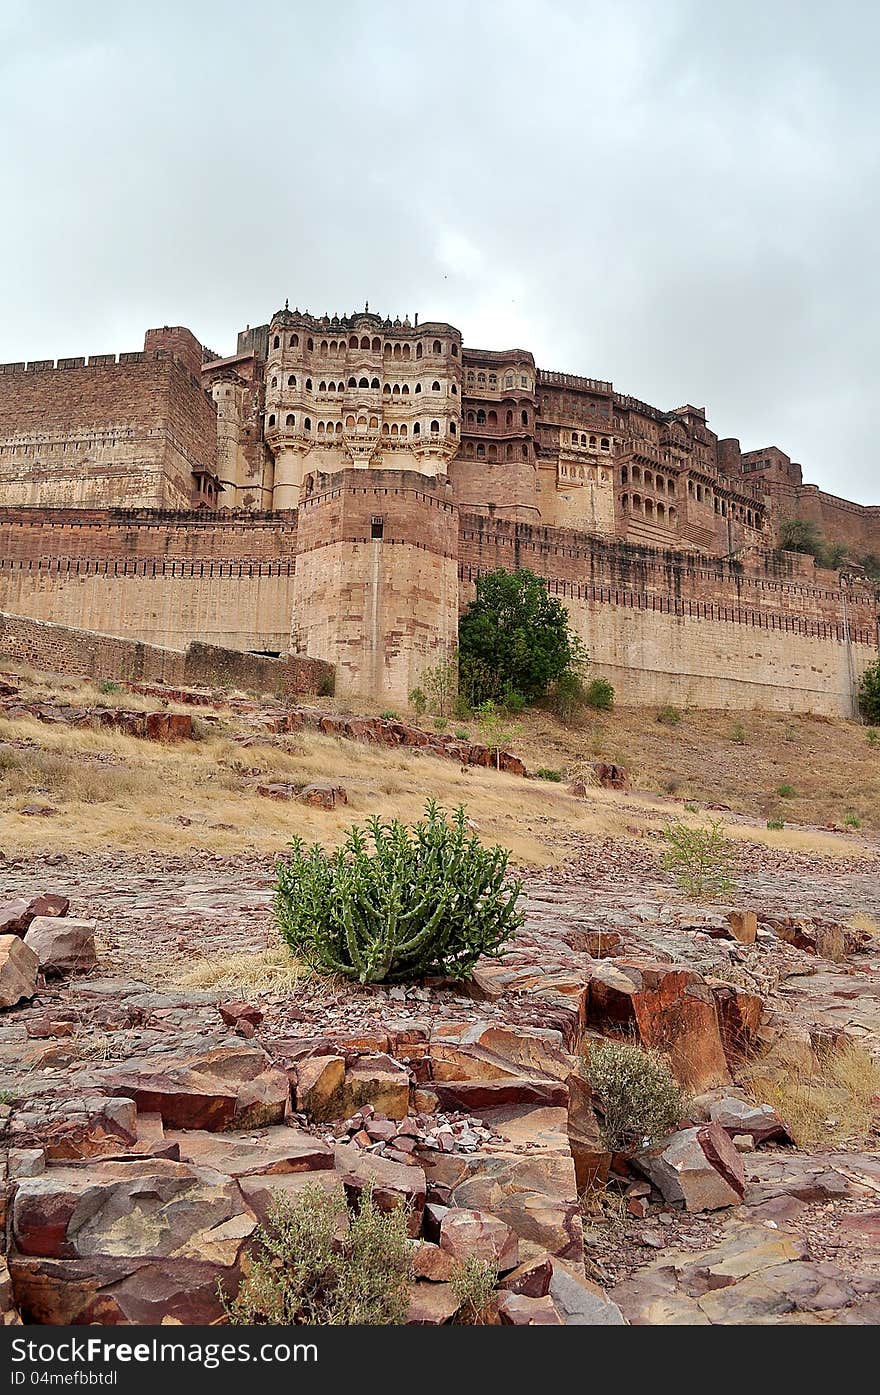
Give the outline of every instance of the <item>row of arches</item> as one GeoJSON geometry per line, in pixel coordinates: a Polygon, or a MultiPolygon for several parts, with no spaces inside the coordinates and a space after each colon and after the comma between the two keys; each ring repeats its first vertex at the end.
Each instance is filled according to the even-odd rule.
{"type": "MultiPolygon", "coordinates": [[[[501,448],[492,443],[485,445],[481,442],[476,444],[469,441],[464,445],[464,456],[469,459],[485,459],[490,462],[496,462],[503,457],[499,453],[501,448]]],[[[517,455],[517,448],[514,444],[510,443],[505,446],[503,458],[509,461],[514,460],[517,455]]],[[[528,443],[521,442],[518,451],[520,458],[524,460],[530,460],[528,443]]]]}
{"type": "Polygon", "coordinates": [[[663,525],[674,526],[677,520],[677,511],[675,506],[671,505],[667,506],[664,502],[647,497],[643,499],[640,494],[633,493],[631,497],[627,494],[621,495],[621,505],[624,512],[641,513],[647,519],[654,520],[663,525]]]}
{"type": "Polygon", "coordinates": [[[576,431],[571,431],[571,444],[583,446],[593,449],[600,449],[603,451],[610,451],[611,447],[610,437],[604,436],[597,438],[596,434],[579,433],[576,431]]]}
{"type": "Polygon", "coordinates": [[[676,494],[675,481],[649,469],[642,470],[638,465],[633,465],[630,470],[627,466],[622,467],[620,476],[622,485],[631,481],[634,484],[641,484],[646,488],[650,488],[660,493],[676,494]]]}
{"type": "MultiPolygon", "coordinates": [[[[350,413],[345,419],[345,429],[349,431],[368,430],[379,430],[379,417],[362,414],[357,417],[350,413]]],[[[330,422],[319,421],[315,429],[315,435],[343,435],[343,421],[330,422]]],[[[382,427],[383,435],[406,437],[408,433],[408,424],[396,425],[385,423],[382,427]]],[[[428,433],[433,436],[440,436],[440,421],[435,419],[428,424],[428,433]]],[[[285,417],[284,426],[289,429],[296,429],[296,413],[288,413],[285,417]]],[[[267,419],[267,429],[276,428],[278,422],[277,413],[270,413],[267,419]]],[[[302,419],[302,430],[307,433],[311,433],[313,424],[311,418],[307,416],[302,419]]],[[[417,422],[412,425],[412,435],[418,438],[422,433],[421,423],[417,422]]],[[[455,436],[457,432],[455,421],[448,424],[449,435],[455,436]]]]}
{"type": "MultiPolygon", "coordinates": [[[[411,345],[406,343],[382,341],[380,337],[358,336],[353,334],[347,339],[320,340],[318,352],[328,355],[343,356],[352,351],[380,353],[387,357],[408,360],[413,357],[411,345]]],[[[430,352],[435,355],[440,355],[445,351],[442,341],[435,339],[432,343],[430,352]]],[[[296,333],[291,333],[288,339],[288,347],[300,348],[300,336],[296,333]]],[[[272,342],[272,349],[282,348],[282,335],[275,333],[272,342]]],[[[418,342],[415,347],[415,359],[421,359],[424,354],[424,346],[422,342],[418,342]]],[[[305,344],[306,351],[315,351],[315,343],[313,337],[308,337],[305,344]]],[[[458,357],[458,346],[453,342],[450,347],[452,357],[458,357]]]]}
{"type": "MultiPolygon", "coordinates": [[[[482,409],[475,411],[471,410],[467,412],[466,420],[469,425],[483,426],[487,425],[491,427],[498,425],[498,415],[496,411],[491,409],[487,412],[482,409]]],[[[514,411],[507,410],[505,420],[506,427],[514,427],[514,411]]],[[[527,427],[530,421],[529,412],[523,409],[520,414],[521,425],[527,427]]]]}
{"type": "MultiPolygon", "coordinates": [[[[380,380],[376,377],[369,379],[365,376],[358,378],[351,376],[346,382],[339,382],[320,380],[318,388],[319,393],[343,392],[347,390],[367,389],[376,391],[380,390],[380,380]]],[[[385,394],[400,395],[410,395],[410,386],[406,383],[393,385],[386,383],[383,390],[385,394]]],[[[443,391],[439,379],[431,382],[430,392],[438,395],[443,391]]],[[[295,389],[297,385],[296,374],[290,374],[287,379],[287,387],[295,389]]],[[[304,390],[310,393],[313,389],[313,379],[307,378],[304,384],[304,390]]],[[[276,375],[271,378],[270,386],[273,390],[278,388],[280,378],[276,375]]],[[[413,390],[414,395],[422,393],[423,387],[421,383],[415,383],[413,390]]],[[[454,383],[450,385],[452,395],[457,395],[457,387],[454,383]]]]}

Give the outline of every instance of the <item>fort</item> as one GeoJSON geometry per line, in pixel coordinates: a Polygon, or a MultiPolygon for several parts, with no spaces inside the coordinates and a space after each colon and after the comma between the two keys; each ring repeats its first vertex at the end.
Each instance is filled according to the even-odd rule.
{"type": "Polygon", "coordinates": [[[267,323],[239,332],[234,355],[219,357],[182,326],[147,330],[142,351],[0,365],[0,609],[22,655],[76,657],[181,676],[194,646],[241,655],[242,672],[261,673],[259,658],[285,662],[297,691],[333,666],[336,693],[404,703],[427,669],[455,650],[458,615],[482,570],[528,566],[564,601],[598,672],[613,680],[619,701],[854,714],[859,675],[878,655],[880,604],[868,561],[880,554],[880,507],[855,505],[803,482],[801,467],[776,446],[743,451],[735,438],[718,439],[700,406],[657,409],[602,380],[538,368],[530,352],[470,349],[450,324],[383,318],[367,310],[348,316],[316,316],[284,306],[267,323]],[[780,550],[780,528],[795,517],[810,523],[848,554],[843,569],[822,569],[811,556],[780,550]],[[89,632],[80,647],[62,635],[89,632]]]}

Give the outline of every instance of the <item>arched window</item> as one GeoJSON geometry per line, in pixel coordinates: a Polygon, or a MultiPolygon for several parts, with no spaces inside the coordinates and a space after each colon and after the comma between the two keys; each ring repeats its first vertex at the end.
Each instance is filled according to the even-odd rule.
{"type": "Polygon", "coordinates": [[[497,375],[494,373],[490,373],[488,376],[488,382],[489,386],[494,387],[497,385],[497,375]]]}
{"type": "Polygon", "coordinates": [[[271,385],[272,389],[277,388],[278,382],[277,377],[273,377],[271,381],[271,385]]]}
{"type": "Polygon", "coordinates": [[[383,389],[383,394],[391,395],[391,386],[389,383],[385,383],[383,389]]]}
{"type": "Polygon", "coordinates": [[[621,507],[625,512],[628,508],[629,500],[627,494],[623,494],[621,497],[621,507]]]}
{"type": "Polygon", "coordinates": [[[451,421],[449,424],[449,431],[450,435],[454,436],[457,434],[455,421],[451,421]]]}
{"type": "Polygon", "coordinates": [[[435,380],[432,384],[431,391],[437,393],[441,392],[440,382],[435,380]]]}
{"type": "Polygon", "coordinates": [[[385,342],[383,352],[385,356],[392,356],[392,346],[390,342],[385,342]]]}
{"type": "Polygon", "coordinates": [[[633,494],[632,499],[632,507],[634,511],[641,511],[642,503],[641,496],[637,494],[633,494]]]}
{"type": "Polygon", "coordinates": [[[641,481],[641,469],[637,466],[632,466],[632,481],[636,483],[641,481]]]}
{"type": "Polygon", "coordinates": [[[513,375],[509,374],[505,376],[505,387],[512,387],[514,382],[513,375]]]}
{"type": "Polygon", "coordinates": [[[406,424],[402,424],[400,428],[400,435],[402,439],[407,436],[408,429],[406,424]]]}
{"type": "Polygon", "coordinates": [[[400,384],[395,383],[393,387],[393,395],[400,395],[400,384]]]}
{"type": "Polygon", "coordinates": [[[486,376],[484,372],[479,372],[477,378],[478,384],[485,384],[486,380],[486,376]]]}
{"type": "Polygon", "coordinates": [[[474,456],[474,446],[472,442],[468,442],[465,447],[465,454],[466,458],[472,459],[474,456]]]}
{"type": "Polygon", "coordinates": [[[348,344],[348,348],[356,350],[358,347],[358,339],[356,335],[351,335],[348,344]]]}
{"type": "Polygon", "coordinates": [[[467,382],[470,384],[474,382],[474,374],[473,370],[468,370],[467,375],[467,382]]]}
{"type": "Polygon", "coordinates": [[[656,505],[656,509],[658,521],[663,520],[665,523],[665,503],[658,501],[656,505]]]}
{"type": "Polygon", "coordinates": [[[608,437],[603,436],[600,441],[600,445],[601,449],[606,451],[610,449],[610,441],[608,437]]]}
{"type": "Polygon", "coordinates": [[[522,457],[524,460],[528,460],[529,456],[528,444],[526,442],[522,442],[521,449],[522,457]]]}
{"type": "Polygon", "coordinates": [[[325,423],[322,421],[317,424],[317,434],[324,434],[325,430],[325,423]]]}
{"type": "Polygon", "coordinates": [[[331,340],[329,348],[331,355],[335,355],[337,352],[337,341],[331,340]]]}
{"type": "Polygon", "coordinates": [[[286,427],[295,427],[295,415],[289,413],[286,418],[286,427]]]}
{"type": "Polygon", "coordinates": [[[370,388],[373,390],[379,390],[380,384],[378,378],[373,378],[370,383],[370,388]]]}
{"type": "Polygon", "coordinates": [[[369,422],[370,429],[378,429],[378,418],[374,416],[371,416],[369,422]]]}
{"type": "Polygon", "coordinates": [[[273,341],[273,348],[280,348],[280,336],[275,335],[273,341]]]}
{"type": "Polygon", "coordinates": [[[578,440],[578,436],[577,432],[571,432],[571,439],[572,443],[577,444],[578,440]]]}
{"type": "Polygon", "coordinates": [[[423,355],[423,347],[421,342],[419,342],[416,347],[416,359],[421,359],[423,355]]]}
{"type": "Polygon", "coordinates": [[[274,427],[276,423],[276,417],[274,413],[269,415],[268,422],[268,427],[274,427]]]}
{"type": "Polygon", "coordinates": [[[391,428],[391,434],[393,438],[398,437],[399,433],[399,429],[397,424],[393,424],[391,428]]]}
{"type": "Polygon", "coordinates": [[[345,424],[347,429],[354,429],[355,425],[355,419],[353,415],[347,415],[345,424]]]}
{"type": "Polygon", "coordinates": [[[314,341],[310,336],[307,341],[307,346],[306,344],[307,351],[313,351],[314,347],[314,341]]]}
{"type": "Polygon", "coordinates": [[[676,520],[677,516],[677,512],[675,506],[670,506],[668,512],[668,520],[671,526],[676,520]]]}
{"type": "Polygon", "coordinates": [[[401,390],[402,395],[409,395],[409,388],[408,384],[404,383],[401,390]]]}
{"type": "Polygon", "coordinates": [[[589,443],[590,447],[595,449],[596,445],[596,439],[595,435],[591,435],[589,439],[589,443]]]}
{"type": "Polygon", "coordinates": [[[411,350],[409,345],[405,344],[403,347],[403,358],[408,360],[411,356],[411,350]]]}
{"type": "Polygon", "coordinates": [[[343,429],[341,422],[337,422],[335,428],[336,434],[341,434],[343,429]]]}
{"type": "Polygon", "coordinates": [[[474,424],[475,420],[475,413],[470,409],[467,413],[467,420],[468,424],[474,424]]]}
{"type": "Polygon", "coordinates": [[[397,342],[394,346],[393,353],[394,358],[399,359],[402,355],[402,349],[400,344],[397,342]]]}
{"type": "Polygon", "coordinates": [[[422,390],[421,383],[416,383],[414,389],[414,394],[420,394],[422,390]]]}
{"type": "Polygon", "coordinates": [[[439,434],[440,427],[438,420],[432,420],[430,424],[430,432],[433,434],[439,434]]]}
{"type": "Polygon", "coordinates": [[[458,350],[457,345],[453,343],[451,349],[452,356],[458,356],[458,350]]]}
{"type": "Polygon", "coordinates": [[[296,387],[296,376],[291,374],[288,378],[288,387],[296,387]]]}
{"type": "Polygon", "coordinates": [[[370,340],[368,336],[363,336],[360,341],[360,346],[361,350],[370,350],[370,340]]]}
{"type": "Polygon", "coordinates": [[[527,410],[523,410],[521,413],[521,421],[523,426],[528,426],[529,422],[529,415],[527,410]]]}
{"type": "Polygon", "coordinates": [[[381,342],[378,337],[374,337],[371,344],[371,348],[373,352],[381,352],[381,342]]]}
{"type": "Polygon", "coordinates": [[[322,340],[320,347],[320,352],[324,354],[328,353],[328,341],[322,340]]]}
{"type": "Polygon", "coordinates": [[[312,422],[310,418],[306,417],[304,421],[304,427],[305,431],[311,431],[312,422]]]}
{"type": "MultiPolygon", "coordinates": [[[[513,424],[513,412],[509,409],[506,414],[506,425],[510,428],[513,424]]],[[[576,435],[572,438],[576,440],[576,435]]]]}
{"type": "Polygon", "coordinates": [[[514,456],[514,449],[512,444],[508,444],[506,447],[506,460],[512,460],[514,456]]]}
{"type": "Polygon", "coordinates": [[[487,420],[488,424],[493,426],[497,425],[497,414],[493,409],[488,412],[487,420]]]}
{"type": "Polygon", "coordinates": [[[322,381],[319,384],[319,392],[324,393],[327,391],[327,386],[326,382],[322,381]]]}
{"type": "Polygon", "coordinates": [[[650,488],[653,487],[653,476],[651,471],[646,470],[644,473],[644,482],[645,486],[650,488]]]}
{"type": "Polygon", "coordinates": [[[479,443],[476,448],[476,454],[477,458],[485,458],[485,446],[481,443],[479,443]]]}
{"type": "Polygon", "coordinates": [[[442,345],[440,340],[434,340],[432,347],[432,352],[435,354],[442,354],[442,345]]]}
{"type": "Polygon", "coordinates": [[[369,381],[366,377],[362,377],[358,383],[358,388],[369,388],[369,381]]]}
{"type": "Polygon", "coordinates": [[[416,422],[413,427],[413,436],[420,436],[420,423],[416,422]]]}
{"type": "Polygon", "coordinates": [[[357,422],[358,428],[367,428],[367,417],[364,415],[359,415],[357,422]]]}
{"type": "Polygon", "coordinates": [[[390,433],[390,428],[388,424],[383,422],[382,431],[383,436],[388,436],[390,433]]]}
{"type": "Polygon", "coordinates": [[[306,380],[305,388],[307,392],[311,392],[313,387],[312,381],[310,378],[306,380]]]}
{"type": "Polygon", "coordinates": [[[653,517],[654,509],[653,501],[650,497],[645,499],[644,504],[644,509],[646,517],[653,517]]]}
{"type": "Polygon", "coordinates": [[[497,448],[494,444],[490,444],[488,448],[487,458],[493,462],[497,460],[497,448]]]}
{"type": "Polygon", "coordinates": [[[356,388],[357,384],[356,380],[353,376],[348,379],[348,385],[349,389],[356,388]]]}
{"type": "Polygon", "coordinates": [[[481,409],[477,412],[476,421],[478,425],[486,425],[486,415],[485,410],[481,409]]]}
{"type": "MultiPolygon", "coordinates": [[[[299,347],[299,336],[296,334],[292,334],[289,341],[290,347],[299,347]]],[[[276,348],[278,345],[276,339],[276,348]]]]}
{"type": "Polygon", "coordinates": [[[458,395],[458,390],[456,384],[452,382],[451,387],[451,391],[452,395],[458,395]]]}
{"type": "Polygon", "coordinates": [[[621,483],[626,484],[628,481],[628,469],[624,466],[621,470],[621,483]]]}

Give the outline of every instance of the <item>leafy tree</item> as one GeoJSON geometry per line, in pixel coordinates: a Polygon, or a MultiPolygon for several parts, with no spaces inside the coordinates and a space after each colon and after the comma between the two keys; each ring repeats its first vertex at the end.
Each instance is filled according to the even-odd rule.
{"type": "Polygon", "coordinates": [[[796,518],[789,518],[782,520],[779,530],[779,549],[787,551],[792,551],[811,555],[815,557],[822,544],[822,540],[816,525],[807,520],[796,518]]]}
{"type": "Polygon", "coordinates": [[[862,677],[859,692],[859,705],[862,713],[869,723],[875,725],[880,724],[880,658],[867,667],[862,677]]]}
{"type": "Polygon", "coordinates": [[[571,629],[568,612],[560,600],[549,595],[544,581],[526,568],[511,573],[499,569],[481,576],[476,583],[476,597],[461,618],[459,629],[460,662],[471,703],[476,706],[488,699],[502,703],[506,693],[517,693],[527,702],[538,701],[563,674],[586,663],[585,647],[571,629]]]}

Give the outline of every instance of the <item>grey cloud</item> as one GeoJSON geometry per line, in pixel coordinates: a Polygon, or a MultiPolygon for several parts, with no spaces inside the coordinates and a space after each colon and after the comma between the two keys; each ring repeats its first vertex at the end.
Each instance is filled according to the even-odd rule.
{"type": "Polygon", "coordinates": [[[878,99],[876,77],[880,13],[874,5],[667,0],[411,3],[376,0],[245,8],[239,4],[0,2],[0,176],[5,214],[0,221],[0,359],[136,347],[147,324],[182,321],[219,352],[231,349],[237,328],[266,318],[285,298],[318,312],[370,308],[452,320],[472,345],[529,347],[543,365],[613,379],[620,389],[668,408],[687,400],[706,406],[716,431],[739,436],[745,448],[776,442],[802,462],[808,479],[867,503],[878,499],[870,404],[877,370],[878,99]]]}

